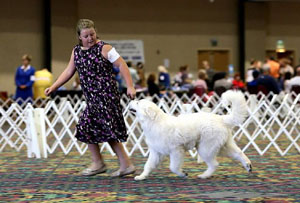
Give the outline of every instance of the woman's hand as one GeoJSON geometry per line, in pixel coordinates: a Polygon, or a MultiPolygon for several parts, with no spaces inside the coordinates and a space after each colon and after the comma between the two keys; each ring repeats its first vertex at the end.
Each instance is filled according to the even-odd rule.
{"type": "Polygon", "coordinates": [[[127,94],[131,99],[135,99],[136,93],[136,91],[134,87],[128,87],[127,90],[127,94]]]}
{"type": "Polygon", "coordinates": [[[51,87],[47,88],[46,88],[44,92],[46,96],[49,96],[52,92],[53,94],[53,89],[52,91],[51,87]]]}
{"type": "Polygon", "coordinates": [[[118,67],[120,70],[121,74],[123,77],[126,83],[127,87],[127,96],[131,97],[130,98],[130,99],[134,99],[136,95],[136,91],[134,87],[134,86],[130,73],[129,69],[126,63],[122,57],[120,57],[113,63],[114,67],[118,67]]]}

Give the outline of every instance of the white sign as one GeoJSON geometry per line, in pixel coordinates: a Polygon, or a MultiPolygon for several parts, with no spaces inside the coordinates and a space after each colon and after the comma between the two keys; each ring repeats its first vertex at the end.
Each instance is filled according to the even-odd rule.
{"type": "Polygon", "coordinates": [[[122,56],[125,61],[130,61],[135,65],[139,62],[145,63],[144,53],[144,49],[143,42],[142,40],[103,40],[108,43],[116,49],[118,53],[122,56]]]}

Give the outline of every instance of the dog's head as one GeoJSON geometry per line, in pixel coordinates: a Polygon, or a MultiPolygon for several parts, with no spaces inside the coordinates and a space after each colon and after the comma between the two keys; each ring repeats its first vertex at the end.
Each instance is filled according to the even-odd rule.
{"type": "Polygon", "coordinates": [[[162,112],[162,111],[157,105],[150,101],[146,99],[141,99],[143,100],[134,100],[129,103],[129,110],[136,115],[138,119],[143,120],[155,120],[162,112]]]}

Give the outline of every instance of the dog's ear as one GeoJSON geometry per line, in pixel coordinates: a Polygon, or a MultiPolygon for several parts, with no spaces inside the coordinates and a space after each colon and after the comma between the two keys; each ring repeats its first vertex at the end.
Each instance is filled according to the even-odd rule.
{"type": "Polygon", "coordinates": [[[154,120],[157,114],[157,113],[154,108],[150,106],[151,107],[147,107],[145,110],[146,115],[152,120],[154,120]]]}

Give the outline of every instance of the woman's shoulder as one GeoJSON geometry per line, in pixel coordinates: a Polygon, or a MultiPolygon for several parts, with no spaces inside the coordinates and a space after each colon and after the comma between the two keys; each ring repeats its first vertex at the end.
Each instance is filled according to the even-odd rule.
{"type": "Polygon", "coordinates": [[[107,45],[111,46],[109,43],[102,40],[100,40],[96,43],[102,46],[107,45]]]}
{"type": "Polygon", "coordinates": [[[34,67],[30,65],[30,70],[34,72],[35,72],[35,68],[34,67]]]}
{"type": "Polygon", "coordinates": [[[74,52],[74,54],[78,53],[81,49],[81,45],[80,44],[76,44],[73,48],[72,51],[72,55],[74,52]]]}
{"type": "Polygon", "coordinates": [[[73,50],[77,50],[79,48],[80,50],[81,46],[80,44],[76,44],[73,48],[73,50]]]}
{"type": "Polygon", "coordinates": [[[112,50],[112,46],[108,43],[101,40],[101,41],[97,43],[98,45],[101,49],[102,50],[106,51],[107,53],[111,48],[112,50]]]}

